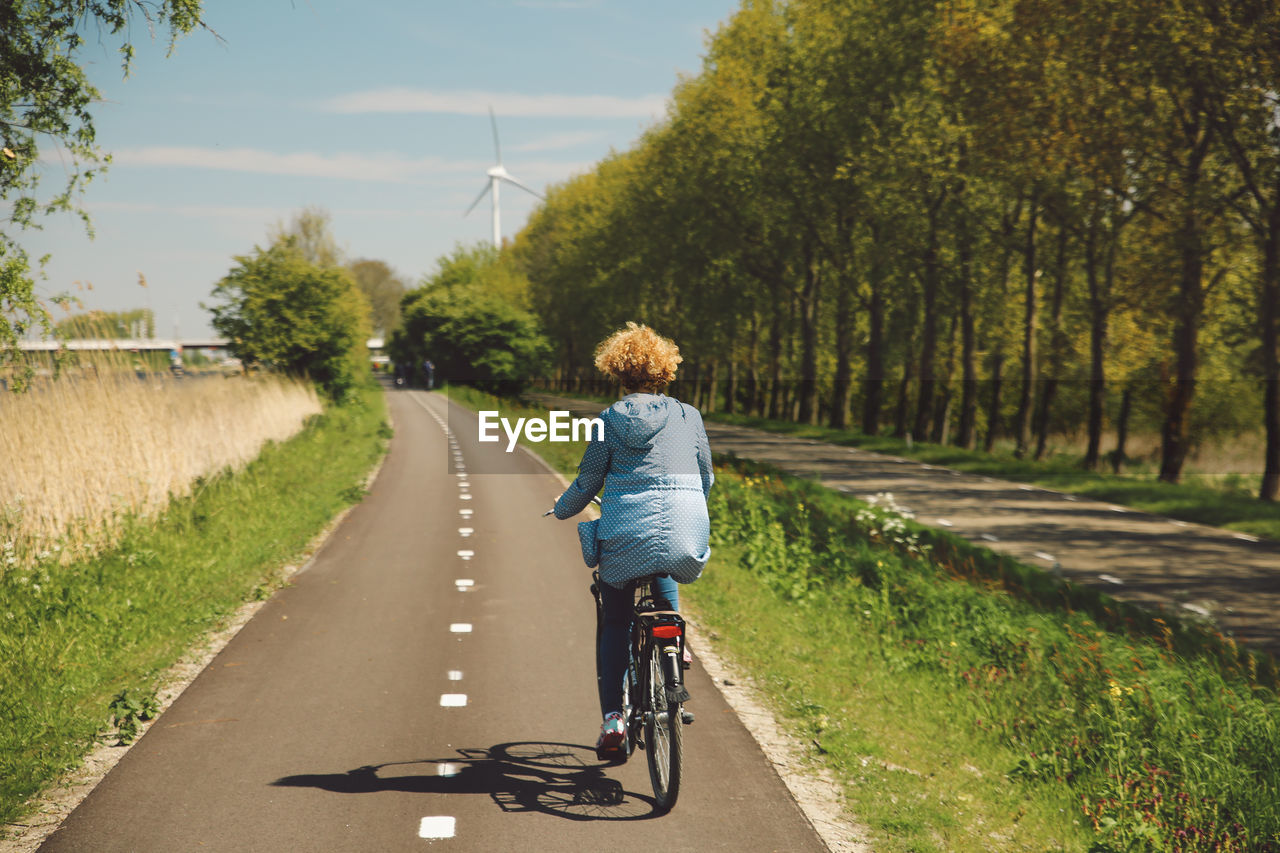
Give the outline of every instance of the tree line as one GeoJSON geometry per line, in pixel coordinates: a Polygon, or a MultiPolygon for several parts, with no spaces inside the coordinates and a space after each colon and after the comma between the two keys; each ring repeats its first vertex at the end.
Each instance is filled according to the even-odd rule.
{"type": "Polygon", "coordinates": [[[641,319],[677,339],[687,357],[681,393],[703,406],[989,449],[1004,439],[1022,456],[1041,456],[1052,434],[1077,429],[1086,439],[1083,467],[1100,468],[1109,435],[1113,462],[1123,461],[1125,434],[1140,425],[1160,433],[1160,479],[1176,483],[1196,442],[1253,431],[1266,433],[1261,497],[1274,500],[1280,490],[1280,363],[1276,349],[1280,296],[1280,7],[1254,0],[1132,0],[749,0],[709,38],[702,70],[675,87],[666,116],[630,147],[549,191],[510,250],[530,281],[530,303],[554,345],[555,381],[570,386],[589,381],[592,344],[628,319],[641,319]]]}

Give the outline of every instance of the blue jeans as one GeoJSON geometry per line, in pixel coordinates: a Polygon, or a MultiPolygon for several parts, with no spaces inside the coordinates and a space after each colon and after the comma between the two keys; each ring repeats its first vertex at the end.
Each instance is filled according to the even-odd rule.
{"type": "MultiPolygon", "coordinates": [[[[598,686],[601,714],[622,710],[624,681],[628,664],[628,646],[634,609],[634,595],[630,589],[618,589],[600,580],[599,587],[604,615],[604,622],[600,636],[598,686]]],[[[669,576],[654,579],[653,592],[656,597],[665,598],[671,603],[672,609],[678,609],[678,583],[669,576]]]]}

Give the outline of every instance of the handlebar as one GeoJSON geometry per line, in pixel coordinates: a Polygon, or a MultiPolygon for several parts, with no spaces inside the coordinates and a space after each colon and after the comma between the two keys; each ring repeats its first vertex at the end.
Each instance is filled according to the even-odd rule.
{"type": "MultiPolygon", "coordinates": [[[[602,506],[599,496],[593,496],[590,502],[598,506],[602,506]]],[[[554,506],[553,508],[543,513],[542,516],[544,518],[553,514],[554,512],[554,506]]]]}

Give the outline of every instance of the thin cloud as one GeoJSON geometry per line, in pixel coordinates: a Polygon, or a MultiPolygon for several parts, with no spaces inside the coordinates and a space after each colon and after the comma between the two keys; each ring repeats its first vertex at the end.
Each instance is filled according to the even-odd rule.
{"type": "MultiPolygon", "coordinates": [[[[293,208],[250,206],[204,205],[125,202],[99,202],[89,206],[90,211],[95,214],[105,212],[155,214],[200,219],[218,219],[264,221],[278,220],[293,212],[293,208]]],[[[328,212],[354,218],[386,218],[397,219],[426,214],[425,208],[341,208],[328,212]]]]}
{"type": "MultiPolygon", "coordinates": [[[[450,184],[474,181],[480,185],[491,162],[486,160],[449,160],[433,157],[409,158],[389,153],[380,154],[295,152],[279,153],[247,148],[230,149],[174,146],[150,146],[113,151],[113,163],[120,166],[183,168],[265,174],[278,176],[325,178],[394,183],[413,179],[428,178],[450,184]]],[[[511,166],[512,171],[522,180],[533,185],[560,180],[591,165],[580,161],[560,162],[547,160],[524,162],[511,166]]]]}
{"type": "Polygon", "coordinates": [[[279,153],[247,148],[228,149],[185,146],[150,146],[113,151],[113,161],[116,165],[191,168],[304,177],[320,177],[385,182],[394,182],[425,175],[455,174],[474,171],[481,172],[488,166],[478,161],[450,161],[439,158],[406,158],[393,154],[380,154],[295,152],[279,153]]]}
{"type": "Polygon", "coordinates": [[[511,147],[511,151],[524,152],[535,152],[561,150],[587,144],[598,142],[608,138],[608,134],[604,132],[572,132],[549,136],[511,147]]]}
{"type": "Polygon", "coordinates": [[[665,95],[651,95],[629,98],[625,97],[582,95],[533,95],[477,91],[443,92],[400,87],[362,91],[334,97],[322,102],[321,107],[326,111],[349,114],[376,113],[441,113],[467,115],[486,115],[491,107],[499,116],[602,118],[649,118],[663,114],[666,103],[665,95]]]}
{"type": "Polygon", "coordinates": [[[516,0],[514,6],[535,9],[544,9],[567,10],[591,8],[600,6],[599,0],[516,0]]]}

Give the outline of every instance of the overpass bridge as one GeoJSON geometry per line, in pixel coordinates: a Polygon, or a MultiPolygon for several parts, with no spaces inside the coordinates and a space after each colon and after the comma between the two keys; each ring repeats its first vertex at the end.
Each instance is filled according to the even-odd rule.
{"type": "Polygon", "coordinates": [[[70,351],[119,351],[124,352],[143,351],[226,350],[230,341],[224,338],[205,337],[199,338],[101,339],[84,339],[25,341],[19,342],[19,349],[30,352],[52,352],[60,349],[70,351]]]}
{"type": "MultiPolygon", "coordinates": [[[[70,351],[120,351],[125,352],[142,351],[227,350],[230,341],[224,338],[210,337],[189,338],[105,339],[84,339],[23,341],[17,346],[21,350],[31,352],[50,352],[62,349],[70,351]]],[[[366,345],[371,352],[378,353],[384,348],[384,338],[369,338],[366,345]]]]}

